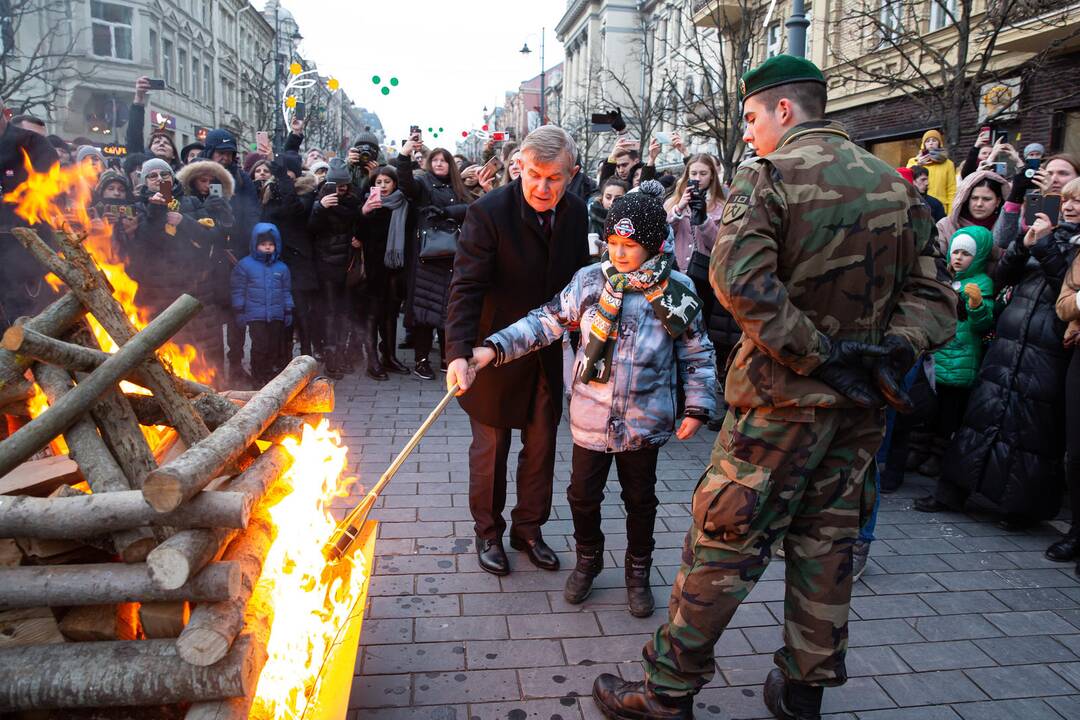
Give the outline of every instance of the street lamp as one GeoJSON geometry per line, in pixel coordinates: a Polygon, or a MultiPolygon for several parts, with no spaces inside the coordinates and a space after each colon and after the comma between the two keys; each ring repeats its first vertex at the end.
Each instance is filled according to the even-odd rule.
{"type": "MultiPolygon", "coordinates": [[[[546,114],[545,109],[546,75],[544,54],[545,52],[545,32],[546,28],[542,28],[541,34],[540,55],[541,68],[540,79],[540,103],[539,107],[540,117],[540,125],[544,125],[546,114]]],[[[528,55],[532,53],[526,41],[520,51],[521,54],[528,55]]]]}

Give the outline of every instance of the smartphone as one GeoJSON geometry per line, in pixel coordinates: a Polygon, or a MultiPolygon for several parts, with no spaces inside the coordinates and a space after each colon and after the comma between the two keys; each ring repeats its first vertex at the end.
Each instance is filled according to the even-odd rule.
{"type": "Polygon", "coordinates": [[[499,161],[496,156],[492,156],[485,164],[482,170],[492,174],[497,172],[499,168],[499,161]]]}
{"type": "MultiPolygon", "coordinates": [[[[209,197],[223,197],[222,184],[214,182],[209,185],[209,197]]],[[[170,187],[170,197],[171,195],[171,185],[170,187]]]]}
{"type": "Polygon", "coordinates": [[[994,162],[994,172],[1001,176],[1005,176],[1007,172],[1007,163],[1003,162],[994,162]]]}
{"type": "Polygon", "coordinates": [[[267,154],[271,147],[269,133],[265,131],[256,131],[256,141],[257,147],[262,154],[267,154]],[[263,152],[265,148],[267,152],[263,152]]]}
{"type": "Polygon", "coordinates": [[[992,133],[991,143],[994,144],[998,143],[999,141],[1003,144],[1008,143],[1009,139],[1009,132],[1006,130],[994,130],[992,133]]]}
{"type": "Polygon", "coordinates": [[[503,142],[507,140],[507,132],[497,131],[499,132],[492,132],[490,137],[493,142],[503,142]]]}
{"type": "Polygon", "coordinates": [[[337,194],[337,183],[332,181],[325,182],[325,195],[333,194],[337,194]]]}
{"type": "MultiPolygon", "coordinates": [[[[158,191],[165,199],[167,203],[173,201],[173,185],[171,177],[167,179],[163,178],[160,182],[158,191]]],[[[211,184],[211,195],[213,195],[213,188],[214,184],[211,184]]],[[[220,194],[220,184],[218,184],[219,196],[220,194]]]]}
{"type": "Polygon", "coordinates": [[[1025,159],[1025,165],[1024,176],[1029,179],[1033,178],[1041,166],[1041,159],[1033,158],[1025,159]]]}
{"type": "Polygon", "coordinates": [[[381,194],[381,187],[375,185],[370,188],[369,195],[369,199],[373,199],[380,198],[381,194]]]}
{"type": "Polygon", "coordinates": [[[1057,225],[1060,218],[1060,212],[1061,196],[1054,194],[1044,196],[1037,192],[1031,192],[1026,195],[1024,206],[1025,210],[1024,217],[1025,224],[1030,227],[1035,222],[1037,213],[1043,213],[1047,215],[1052,225],[1057,225]]]}
{"type": "Polygon", "coordinates": [[[415,142],[420,142],[422,136],[420,127],[416,125],[410,125],[410,139],[415,142]]]}
{"type": "Polygon", "coordinates": [[[658,131],[653,133],[653,137],[662,145],[671,145],[671,136],[669,133],[662,131],[658,131]]]}
{"type": "Polygon", "coordinates": [[[153,90],[162,90],[166,89],[166,83],[164,79],[148,79],[148,89],[153,90]]]}
{"type": "Polygon", "coordinates": [[[305,102],[298,100],[294,108],[294,117],[300,120],[304,120],[306,116],[306,106],[305,102]]]}

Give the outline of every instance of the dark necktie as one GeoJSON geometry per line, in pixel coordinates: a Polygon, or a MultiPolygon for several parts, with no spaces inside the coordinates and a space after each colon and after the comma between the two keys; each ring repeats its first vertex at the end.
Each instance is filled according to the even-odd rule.
{"type": "Polygon", "coordinates": [[[553,211],[550,210],[538,213],[539,223],[544,236],[548,240],[550,240],[552,236],[553,224],[553,211]]]}

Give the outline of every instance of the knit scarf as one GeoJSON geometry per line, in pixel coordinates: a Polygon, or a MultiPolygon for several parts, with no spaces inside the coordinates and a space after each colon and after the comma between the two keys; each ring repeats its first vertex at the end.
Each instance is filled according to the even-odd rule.
{"type": "Polygon", "coordinates": [[[386,268],[392,270],[404,267],[405,240],[408,208],[408,202],[404,195],[398,188],[394,192],[381,198],[382,206],[392,211],[387,239],[386,250],[384,256],[384,264],[386,268]]]}
{"type": "Polygon", "coordinates": [[[649,259],[638,270],[619,274],[605,253],[602,259],[602,269],[607,279],[591,324],[579,378],[584,383],[592,382],[607,383],[610,379],[618,325],[624,292],[642,292],[670,337],[675,338],[681,335],[701,310],[701,300],[681,283],[668,281],[675,264],[674,254],[664,251],[649,259]]]}
{"type": "Polygon", "coordinates": [[[930,162],[933,164],[938,164],[948,160],[948,152],[944,149],[941,148],[933,150],[925,150],[925,152],[929,157],[930,162]]]}

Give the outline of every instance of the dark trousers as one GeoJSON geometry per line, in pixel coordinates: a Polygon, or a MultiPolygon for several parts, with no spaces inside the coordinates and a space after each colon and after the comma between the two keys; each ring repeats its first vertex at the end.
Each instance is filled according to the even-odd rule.
{"type": "Polygon", "coordinates": [[[318,293],[314,290],[305,290],[301,291],[293,290],[292,294],[294,300],[293,325],[285,330],[283,342],[287,359],[292,357],[294,331],[300,345],[301,354],[311,355],[313,346],[318,347],[322,344],[318,340],[319,334],[314,309],[318,293]]]}
{"type": "Polygon", "coordinates": [[[349,295],[343,278],[339,280],[325,277],[320,279],[319,300],[316,310],[319,316],[319,323],[321,327],[320,339],[326,349],[341,349],[348,335],[349,325],[349,295]]]}
{"type": "Polygon", "coordinates": [[[444,355],[443,347],[444,343],[443,337],[443,329],[422,325],[415,325],[412,330],[412,334],[414,351],[414,357],[416,362],[427,359],[433,347],[435,335],[438,335],[440,346],[440,358],[444,355]]]}
{"type": "Polygon", "coordinates": [[[616,464],[619,482],[622,488],[621,497],[627,514],[626,521],[629,553],[637,557],[650,556],[655,546],[654,531],[658,502],[655,491],[659,447],[618,453],[607,453],[590,450],[575,444],[573,448],[571,477],[567,495],[573,517],[575,542],[580,546],[595,546],[604,544],[604,536],[601,530],[601,507],[604,497],[604,491],[612,461],[616,464]]]}
{"type": "MultiPolygon", "coordinates": [[[[518,456],[517,477],[517,504],[511,514],[511,536],[525,540],[541,537],[541,527],[548,519],[551,509],[557,430],[555,405],[545,377],[541,372],[531,405],[528,424],[520,431],[523,447],[518,456]]],[[[507,528],[503,513],[506,504],[507,466],[512,432],[510,428],[491,427],[470,418],[473,436],[469,451],[470,477],[470,509],[474,519],[476,536],[487,539],[500,539],[507,528]]]]}
{"type": "Polygon", "coordinates": [[[283,321],[257,321],[248,323],[247,327],[251,337],[251,376],[259,386],[266,385],[284,366],[282,351],[282,338],[287,331],[283,321]]]}
{"type": "Polygon", "coordinates": [[[1073,348],[1066,376],[1065,391],[1066,417],[1065,421],[1066,435],[1066,486],[1069,494],[1072,514],[1073,531],[1080,532],[1080,345],[1073,348]]]}

